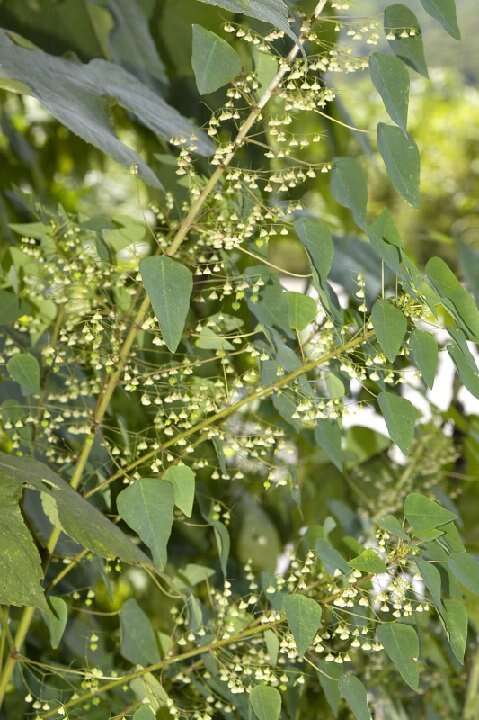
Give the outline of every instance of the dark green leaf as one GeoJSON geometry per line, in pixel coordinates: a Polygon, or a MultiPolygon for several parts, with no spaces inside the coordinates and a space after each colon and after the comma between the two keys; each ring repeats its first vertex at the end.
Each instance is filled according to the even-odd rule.
{"type": "Polygon", "coordinates": [[[226,577],[227,573],[227,566],[230,550],[231,543],[228,531],[225,525],[219,521],[213,521],[211,524],[214,529],[218,553],[220,561],[220,565],[224,576],[226,577]]]}
{"type": "Polygon", "coordinates": [[[294,37],[291,31],[288,21],[288,8],[284,0],[200,0],[200,2],[221,7],[233,13],[242,13],[272,25],[284,31],[289,35],[294,37]]]}
{"type": "Polygon", "coordinates": [[[67,624],[68,614],[67,604],[63,598],[54,596],[48,596],[48,609],[42,610],[42,614],[48,627],[51,647],[54,649],[58,648],[67,624]]]}
{"type": "Polygon", "coordinates": [[[351,568],[343,557],[333,546],[327,539],[321,538],[317,538],[315,545],[315,549],[327,571],[332,574],[337,570],[344,574],[348,574],[351,572],[351,568]]]}
{"type": "Polygon", "coordinates": [[[463,288],[456,276],[442,259],[438,257],[433,257],[428,262],[426,266],[426,272],[434,288],[441,298],[449,311],[456,317],[461,320],[471,339],[479,340],[479,311],[471,294],[463,288]]]}
{"type": "Polygon", "coordinates": [[[173,521],[174,491],[172,484],[155,478],[143,478],[136,481],[118,495],[117,502],[118,511],[127,524],[138,534],[141,539],[151,550],[155,564],[162,570],[167,562],[167,546],[171,533],[173,521]]]}
{"type": "Polygon", "coordinates": [[[378,218],[372,224],[368,226],[368,234],[371,245],[379,256],[390,269],[394,273],[398,275],[402,258],[402,253],[403,245],[391,214],[388,210],[384,210],[378,218]]]}
{"type": "Polygon", "coordinates": [[[311,263],[318,275],[324,283],[329,275],[333,261],[334,249],[332,236],[328,226],[321,219],[303,215],[296,219],[294,225],[296,232],[310,259],[311,263]]]}
{"type": "Polygon", "coordinates": [[[448,345],[448,353],[455,363],[459,376],[460,380],[463,384],[475,397],[479,398],[479,374],[475,359],[464,341],[461,345],[455,342],[448,345]]]}
{"type": "Polygon", "coordinates": [[[16,321],[21,314],[20,304],[16,295],[12,292],[5,290],[0,290],[0,325],[8,325],[16,321]]]}
{"type": "Polygon", "coordinates": [[[146,614],[140,607],[135,599],[131,598],[122,605],[120,612],[121,655],[127,660],[134,664],[145,666],[158,662],[161,658],[159,651],[155,634],[150,622],[146,614]]]}
{"type": "Polygon", "coordinates": [[[419,656],[419,640],[416,631],[412,626],[397,622],[392,623],[387,623],[379,626],[377,635],[379,640],[383,645],[386,653],[390,659],[394,664],[406,683],[416,692],[419,688],[419,673],[417,664],[419,656]]]}
{"type": "Polygon", "coordinates": [[[428,387],[432,388],[436,375],[438,366],[439,354],[438,344],[434,336],[418,328],[412,333],[410,340],[410,348],[413,360],[418,368],[425,383],[428,387]]]}
{"type": "Polygon", "coordinates": [[[407,521],[415,531],[421,533],[430,531],[457,519],[456,515],[440,505],[434,500],[419,493],[413,492],[406,497],[404,504],[404,513],[407,521]]]}
{"type": "Polygon", "coordinates": [[[317,421],[315,432],[315,438],[316,442],[325,453],[330,461],[341,471],[343,463],[341,435],[341,430],[337,420],[324,418],[317,421]]]}
{"type": "Polygon", "coordinates": [[[8,371],[12,379],[20,384],[23,395],[27,396],[40,393],[40,367],[36,358],[28,353],[20,353],[15,355],[8,361],[7,366],[8,371]]]}
{"type": "Polygon", "coordinates": [[[133,720],[155,720],[156,716],[152,709],[148,705],[143,705],[133,714],[133,720]]]}
{"type": "Polygon", "coordinates": [[[399,447],[404,453],[408,452],[413,440],[415,422],[419,418],[420,414],[410,401],[387,391],[382,391],[378,397],[378,403],[385,420],[391,438],[399,447]]]}
{"type": "Polygon", "coordinates": [[[457,579],[461,583],[472,593],[479,595],[479,562],[471,555],[465,552],[455,552],[450,555],[448,563],[449,570],[457,579]]]}
{"type": "Polygon", "coordinates": [[[348,674],[342,676],[339,681],[339,688],[342,696],[348,704],[356,720],[371,720],[371,717],[368,706],[366,689],[360,680],[352,675],[348,674]]]}
{"type": "Polygon", "coordinates": [[[299,331],[304,330],[309,324],[313,322],[316,317],[317,309],[316,303],[313,298],[298,292],[287,292],[288,308],[288,313],[289,327],[299,331]]]}
{"type": "Polygon", "coordinates": [[[170,352],[175,352],[181,340],[190,305],[190,301],[193,283],[191,271],[186,267],[178,262],[166,256],[144,258],[140,263],[140,270],[146,290],[159,323],[163,338],[170,352]]]}
{"type": "Polygon", "coordinates": [[[366,223],[366,215],[368,199],[368,178],[357,159],[349,157],[334,157],[331,185],[331,189],[333,196],[338,203],[351,210],[354,220],[360,228],[364,228],[366,223]]]}
{"type": "Polygon", "coordinates": [[[387,300],[378,299],[373,307],[371,314],[372,323],[379,343],[389,361],[393,362],[400,350],[404,340],[407,328],[407,321],[402,311],[387,300]]]}
{"type": "Polygon", "coordinates": [[[462,38],[458,27],[456,5],[455,0],[421,0],[422,5],[427,12],[441,24],[444,28],[454,39],[459,40],[462,38]]]}
{"type": "Polygon", "coordinates": [[[372,80],[375,86],[382,98],[388,113],[393,121],[404,131],[406,131],[408,110],[410,83],[409,74],[402,61],[393,55],[388,55],[376,52],[369,57],[369,68],[372,80]]]}
{"type": "Polygon", "coordinates": [[[437,608],[441,608],[441,579],[440,572],[433,563],[424,560],[419,558],[415,561],[426,587],[429,591],[434,604],[437,608]]]}
{"type": "Polygon", "coordinates": [[[456,599],[444,599],[445,615],[445,622],[448,634],[449,641],[452,651],[457,659],[462,665],[464,658],[467,641],[468,618],[467,611],[465,604],[462,600],[456,599]]]}
{"type": "Polygon", "coordinates": [[[384,123],[379,123],[377,130],[378,149],[385,163],[388,175],[396,190],[414,207],[418,207],[420,203],[420,158],[417,146],[413,140],[398,127],[388,125],[384,123]]]}
{"type": "Polygon", "coordinates": [[[390,45],[395,54],[399,57],[407,64],[419,73],[428,78],[428,71],[424,55],[423,45],[421,35],[421,29],[416,17],[409,8],[402,4],[393,4],[385,8],[384,25],[390,45]],[[401,33],[408,31],[408,37],[401,37],[401,33]],[[414,36],[409,35],[410,30],[415,32],[414,36]],[[389,35],[394,35],[394,39],[389,37],[389,35]]]}
{"type": "Polygon", "coordinates": [[[302,657],[313,642],[317,632],[321,624],[322,614],[322,608],[316,601],[300,594],[294,594],[286,596],[283,602],[283,608],[285,611],[289,627],[294,637],[296,644],[299,656],[302,657]]]}
{"type": "Polygon", "coordinates": [[[182,463],[180,463],[167,469],[163,476],[163,480],[168,481],[173,484],[174,494],[174,503],[187,517],[191,517],[195,493],[195,473],[187,466],[182,463]]]}
{"type": "Polygon", "coordinates": [[[206,30],[199,25],[193,24],[192,29],[192,65],[198,89],[201,94],[209,94],[233,80],[241,72],[241,61],[237,52],[224,40],[212,32],[206,30]]]}
{"type": "Polygon", "coordinates": [[[265,685],[257,685],[250,691],[250,703],[255,715],[258,720],[278,720],[281,713],[281,697],[279,691],[275,688],[265,685]]]}

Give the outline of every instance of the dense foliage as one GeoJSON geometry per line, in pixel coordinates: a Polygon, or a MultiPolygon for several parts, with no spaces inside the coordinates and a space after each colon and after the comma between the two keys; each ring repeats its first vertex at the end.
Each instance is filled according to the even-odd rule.
{"type": "MultiPolygon", "coordinates": [[[[479,577],[477,522],[478,418],[464,413],[463,398],[479,397],[475,344],[479,341],[479,265],[472,239],[476,169],[461,166],[438,191],[440,161],[430,143],[455,137],[455,124],[426,133],[431,87],[419,21],[409,6],[388,4],[382,17],[361,15],[361,1],[205,0],[18,0],[0,5],[3,176],[0,313],[0,702],[4,718],[193,718],[398,720],[478,717],[479,653],[475,639],[479,577]],[[437,407],[433,400],[447,357],[455,372],[449,407],[437,407]],[[427,157],[423,188],[418,138],[427,157]],[[453,238],[459,226],[459,267],[453,238]]],[[[417,4],[443,32],[460,41],[454,0],[418,0],[417,4]]],[[[458,112],[456,143],[466,136],[466,122],[458,112]]]]}

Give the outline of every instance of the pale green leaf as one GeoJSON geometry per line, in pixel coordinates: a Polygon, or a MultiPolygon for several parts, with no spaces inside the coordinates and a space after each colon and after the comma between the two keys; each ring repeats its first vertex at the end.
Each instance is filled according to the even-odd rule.
{"type": "Polygon", "coordinates": [[[391,47],[395,54],[416,71],[428,78],[428,71],[425,59],[421,34],[421,29],[417,19],[413,12],[403,4],[393,4],[385,8],[384,23],[385,30],[387,35],[394,35],[394,38],[388,38],[391,47]],[[408,37],[401,37],[401,33],[408,31],[408,37]],[[410,31],[414,32],[414,36],[410,36],[410,31]]]}
{"type": "Polygon", "coordinates": [[[241,72],[241,60],[237,52],[224,40],[212,32],[205,29],[199,25],[193,24],[192,29],[192,65],[198,89],[201,94],[207,94],[212,93],[233,80],[241,72]]]}
{"type": "Polygon", "coordinates": [[[0,289],[0,325],[9,325],[19,318],[21,314],[20,304],[16,295],[12,292],[0,289]]]}
{"type": "Polygon", "coordinates": [[[322,608],[316,601],[301,594],[292,594],[285,597],[283,603],[283,608],[285,611],[289,627],[295,640],[299,656],[302,657],[311,645],[321,624],[322,614],[322,608]]]}
{"type": "Polygon", "coordinates": [[[174,489],[172,484],[155,478],[143,478],[136,481],[118,495],[117,502],[118,511],[125,522],[138,534],[141,539],[151,550],[155,564],[162,570],[167,563],[167,545],[171,534],[173,522],[174,489]]]}
{"type": "Polygon", "coordinates": [[[195,473],[187,466],[182,463],[180,463],[167,469],[163,476],[163,480],[168,481],[173,484],[174,494],[174,503],[187,517],[191,517],[195,493],[195,473]]]}
{"type": "Polygon", "coordinates": [[[338,203],[351,210],[354,220],[360,228],[364,228],[366,223],[366,215],[368,199],[368,181],[367,176],[358,160],[351,157],[334,157],[331,184],[331,191],[335,199],[338,203]]]}
{"type": "Polygon", "coordinates": [[[456,515],[440,505],[434,500],[417,492],[412,492],[406,498],[404,504],[404,514],[407,521],[411,526],[415,532],[426,533],[447,523],[457,520],[456,515]]]}
{"type": "Polygon", "coordinates": [[[19,353],[10,358],[7,364],[7,369],[12,379],[16,382],[20,384],[23,395],[28,396],[40,393],[40,367],[36,358],[32,355],[28,353],[19,353]]]}
{"type": "Polygon", "coordinates": [[[394,361],[402,346],[405,336],[407,328],[407,321],[402,311],[387,300],[379,299],[374,305],[371,314],[371,320],[379,343],[386,356],[390,362],[394,361]]]}
{"type": "Polygon", "coordinates": [[[460,664],[464,663],[464,658],[467,642],[468,616],[465,604],[462,600],[456,599],[444,599],[445,615],[445,622],[450,646],[452,651],[460,664]]]}
{"type": "Polygon", "coordinates": [[[410,136],[404,133],[400,128],[379,122],[377,130],[378,149],[385,163],[388,175],[396,190],[414,207],[418,207],[420,203],[420,158],[417,146],[410,136]]]}
{"type": "Polygon", "coordinates": [[[419,650],[419,640],[416,631],[412,626],[397,622],[381,624],[377,633],[379,641],[383,644],[386,653],[390,659],[394,664],[406,683],[416,692],[419,688],[419,672],[418,668],[419,650]]]}
{"type": "Polygon", "coordinates": [[[150,707],[146,705],[142,705],[141,707],[137,709],[133,716],[133,720],[155,720],[155,715],[153,711],[150,707]]]}
{"type": "Polygon", "coordinates": [[[312,216],[302,215],[295,220],[294,225],[297,234],[308,255],[313,268],[324,283],[331,270],[333,261],[334,249],[332,236],[328,226],[321,220],[312,216]]]}
{"type": "Polygon", "coordinates": [[[276,633],[272,630],[267,630],[264,634],[264,638],[269,658],[272,665],[275,666],[277,665],[279,655],[280,643],[279,639],[276,633]]]}
{"type": "Polygon", "coordinates": [[[339,688],[342,696],[348,704],[356,720],[371,720],[371,716],[368,708],[367,693],[366,689],[360,680],[352,675],[348,674],[341,677],[339,681],[339,688]]]}
{"type": "Polygon", "coordinates": [[[190,305],[190,301],[193,283],[191,271],[186,267],[178,262],[166,256],[144,258],[140,263],[140,270],[147,293],[160,326],[163,338],[170,352],[175,352],[181,340],[190,305]]]}
{"type": "Polygon", "coordinates": [[[263,684],[255,686],[250,693],[250,703],[255,715],[258,720],[278,720],[281,713],[281,697],[279,691],[275,688],[263,684]]]}
{"type": "Polygon", "coordinates": [[[383,101],[387,111],[393,121],[404,131],[406,131],[408,110],[410,83],[409,74],[402,61],[393,55],[389,55],[377,52],[369,56],[369,69],[372,80],[383,101]]]}
{"type": "Polygon", "coordinates": [[[479,595],[479,561],[469,554],[465,552],[455,552],[450,555],[448,562],[448,569],[460,583],[461,583],[472,593],[479,595]]]}
{"type": "Polygon", "coordinates": [[[421,0],[422,5],[426,12],[438,21],[449,34],[456,40],[460,40],[461,36],[457,21],[456,0],[421,0]]]}
{"type": "Polygon", "coordinates": [[[120,612],[120,640],[121,646],[120,651],[122,656],[127,660],[134,664],[145,666],[158,662],[161,658],[157,642],[155,633],[147,616],[135,599],[131,598],[122,605],[120,612]]]}
{"type": "Polygon", "coordinates": [[[288,319],[290,328],[300,331],[305,329],[308,325],[314,321],[317,313],[317,308],[316,303],[313,298],[298,292],[287,292],[288,308],[288,319]]]}
{"type": "Polygon", "coordinates": [[[68,611],[67,604],[63,598],[55,596],[48,596],[48,609],[42,610],[42,614],[48,627],[51,647],[54,649],[58,648],[66,627],[68,618],[68,611]]]}
{"type": "Polygon", "coordinates": [[[426,266],[426,272],[434,288],[444,302],[445,305],[452,314],[461,321],[470,338],[475,340],[479,340],[479,311],[475,303],[473,296],[463,287],[455,275],[441,258],[437,257],[433,257],[428,262],[426,266]]]}
{"type": "Polygon", "coordinates": [[[223,350],[233,350],[234,346],[225,338],[218,335],[208,327],[203,327],[195,344],[202,349],[225,351],[223,350]]]}
{"type": "Polygon", "coordinates": [[[391,438],[405,454],[408,452],[413,441],[415,422],[419,418],[420,414],[410,401],[387,391],[382,391],[378,397],[378,404],[385,419],[388,431],[391,438]]]}
{"type": "Polygon", "coordinates": [[[437,373],[439,356],[439,351],[437,342],[433,335],[418,328],[412,333],[410,340],[410,348],[413,360],[420,371],[425,384],[430,388],[432,387],[437,373]]]}
{"type": "Polygon", "coordinates": [[[341,435],[341,430],[337,420],[325,418],[317,421],[315,432],[315,441],[325,453],[330,461],[340,470],[342,470],[343,462],[341,435]]]}
{"type": "Polygon", "coordinates": [[[231,544],[229,533],[225,525],[219,521],[215,520],[211,524],[214,530],[218,554],[219,555],[220,565],[224,576],[227,577],[227,566],[231,544]]]}
{"type": "Polygon", "coordinates": [[[349,565],[353,568],[362,572],[373,574],[383,573],[387,572],[387,566],[382,558],[377,553],[370,549],[366,549],[356,557],[349,561],[349,565]]]}

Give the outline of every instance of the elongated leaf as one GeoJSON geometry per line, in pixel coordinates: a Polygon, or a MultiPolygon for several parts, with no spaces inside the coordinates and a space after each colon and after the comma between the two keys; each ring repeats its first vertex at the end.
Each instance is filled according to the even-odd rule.
{"type": "Polygon", "coordinates": [[[211,524],[214,530],[217,548],[221,567],[225,579],[227,575],[227,564],[228,562],[231,544],[229,533],[225,525],[219,521],[213,521],[211,524]]]}
{"type": "Polygon", "coordinates": [[[40,584],[43,576],[39,553],[28,530],[23,521],[19,505],[22,490],[22,486],[14,479],[2,477],[0,483],[0,541],[1,545],[0,560],[0,605],[33,606],[43,608],[47,613],[48,609],[40,584]]]}
{"type": "Polygon", "coordinates": [[[283,605],[286,615],[289,627],[294,637],[297,647],[299,656],[302,657],[313,642],[321,623],[322,615],[322,609],[316,601],[300,594],[287,595],[284,600],[283,605]]]}
{"type": "Polygon", "coordinates": [[[145,666],[158,662],[161,658],[155,634],[150,622],[145,612],[140,607],[135,599],[131,598],[122,605],[120,612],[121,655],[132,663],[145,666]]]}
{"type": "Polygon", "coordinates": [[[456,599],[444,599],[445,615],[445,621],[448,634],[449,642],[451,649],[458,661],[462,664],[464,661],[467,639],[468,618],[467,611],[465,604],[462,600],[456,599]]]}
{"type": "Polygon", "coordinates": [[[419,656],[419,640],[416,631],[412,626],[401,623],[396,622],[384,624],[379,626],[377,635],[379,640],[383,645],[386,653],[390,659],[394,664],[406,683],[416,692],[419,688],[419,673],[417,663],[419,656]]]}
{"type": "Polygon", "coordinates": [[[287,292],[288,308],[288,316],[290,328],[300,331],[305,329],[308,325],[314,321],[317,311],[316,303],[313,298],[298,292],[287,292]]]}
{"type": "Polygon", "coordinates": [[[143,478],[135,482],[120,493],[117,499],[118,511],[127,524],[135,531],[151,551],[156,565],[162,570],[167,560],[167,544],[171,534],[173,519],[174,491],[172,484],[153,478],[143,478]]]}
{"type": "Polygon", "coordinates": [[[333,196],[337,202],[351,210],[354,220],[360,228],[364,228],[366,221],[366,214],[368,199],[368,183],[367,176],[357,159],[349,157],[336,157],[334,159],[331,183],[331,189],[333,196]]]}
{"type": "Polygon", "coordinates": [[[195,473],[187,466],[182,463],[180,463],[167,469],[163,476],[163,480],[170,482],[173,486],[174,494],[174,503],[187,517],[191,516],[195,493],[195,473]]]}
{"type": "Polygon", "coordinates": [[[201,94],[209,94],[233,80],[241,72],[241,60],[237,52],[224,40],[214,33],[194,24],[192,28],[192,66],[195,76],[198,89],[201,94]]]}
{"type": "Polygon", "coordinates": [[[371,720],[371,716],[369,711],[367,699],[367,691],[363,684],[357,677],[348,674],[341,677],[339,681],[339,688],[342,696],[348,704],[356,720],[371,720]]]}
{"type": "Polygon", "coordinates": [[[373,223],[369,225],[367,230],[370,242],[375,251],[384,262],[395,274],[399,273],[402,256],[403,245],[391,214],[388,210],[384,210],[378,218],[373,223]]]}
{"type": "Polygon", "coordinates": [[[464,385],[475,397],[479,398],[479,373],[474,356],[470,352],[465,343],[460,346],[455,342],[448,345],[448,352],[455,364],[461,381],[464,385]]]}
{"type": "Polygon", "coordinates": [[[371,314],[371,318],[376,335],[380,345],[389,361],[393,362],[401,348],[404,340],[407,328],[406,318],[400,309],[396,307],[390,302],[386,300],[378,299],[373,307],[371,314]]]}
{"type": "Polygon", "coordinates": [[[146,257],[140,263],[140,270],[146,290],[159,323],[163,337],[168,348],[171,352],[175,352],[181,340],[186,319],[190,306],[190,301],[193,283],[190,270],[178,262],[166,256],[160,257],[146,257]]]}
{"type": "Polygon", "coordinates": [[[441,595],[441,578],[440,573],[433,563],[424,560],[418,557],[416,564],[426,586],[429,591],[434,604],[438,608],[442,608],[441,595]]]}
{"type": "Polygon", "coordinates": [[[410,83],[409,74],[402,61],[393,55],[376,52],[369,57],[369,69],[372,80],[383,101],[387,111],[393,121],[404,131],[406,131],[408,110],[410,83]]]}
{"type": "Polygon", "coordinates": [[[341,471],[343,463],[341,435],[341,430],[337,420],[324,418],[317,421],[315,432],[315,441],[326,454],[329,460],[341,471]]]}
{"type": "Polygon", "coordinates": [[[414,207],[418,207],[420,203],[420,158],[418,149],[414,141],[399,128],[382,123],[378,123],[378,149],[385,163],[388,175],[396,190],[414,207]]]}
{"type": "Polygon", "coordinates": [[[448,563],[449,571],[472,593],[479,595],[479,561],[469,554],[465,552],[455,552],[450,555],[448,563]]]}
{"type": "Polygon", "coordinates": [[[428,71],[425,59],[421,34],[421,29],[417,19],[413,12],[403,4],[393,4],[385,8],[384,24],[385,30],[391,47],[395,54],[402,59],[405,63],[424,76],[428,78],[428,71]],[[402,37],[405,33],[407,37],[402,37]]]}
{"type": "Polygon", "coordinates": [[[155,720],[155,715],[153,711],[148,705],[143,705],[137,709],[133,716],[133,720],[155,720]]]}
{"type": "Polygon", "coordinates": [[[461,36],[457,21],[457,17],[456,4],[455,0],[421,0],[422,5],[426,12],[438,21],[449,34],[456,40],[460,40],[461,36]]]}
{"type": "Polygon", "coordinates": [[[26,49],[13,43],[4,31],[0,31],[0,67],[2,75],[21,82],[29,87],[30,91],[53,116],[80,137],[129,167],[136,166],[141,177],[152,186],[160,187],[158,179],[140,156],[120,141],[112,130],[105,109],[103,98],[113,98],[147,127],[165,139],[180,135],[188,138],[194,135],[198,138],[198,152],[209,155],[213,146],[203,133],[196,128],[158,95],[121,67],[100,59],[96,59],[84,64],[49,55],[39,50],[26,49]]]}
{"type": "Polygon", "coordinates": [[[21,314],[20,303],[16,295],[12,292],[5,290],[0,290],[0,325],[8,325],[14,322],[21,314]]]}
{"type": "Polygon", "coordinates": [[[401,524],[397,518],[392,515],[388,514],[381,517],[377,522],[378,526],[393,535],[399,537],[403,539],[408,540],[408,534],[404,530],[401,524]]]}
{"type": "Polygon", "coordinates": [[[389,392],[384,391],[379,394],[378,399],[379,406],[384,417],[391,438],[399,447],[404,453],[408,452],[413,440],[415,423],[420,414],[411,402],[399,396],[389,392]]]}
{"type": "MultiPolygon", "coordinates": [[[[54,505],[55,515],[63,531],[85,548],[105,558],[119,558],[126,563],[137,564],[149,563],[148,557],[134,545],[128,536],[123,533],[96,508],[77,493],[60,477],[44,464],[27,457],[17,457],[0,453],[0,474],[3,478],[13,480],[20,486],[27,486],[49,497],[54,505]]],[[[56,519],[50,516],[51,521],[56,519]]]]}
{"type": "Polygon", "coordinates": [[[21,353],[15,355],[8,361],[7,366],[8,371],[12,379],[20,384],[22,392],[25,396],[40,393],[40,367],[36,358],[32,355],[28,353],[21,353]]]}
{"type": "Polygon", "coordinates": [[[279,29],[294,37],[289,26],[288,19],[288,8],[284,0],[198,0],[201,2],[221,7],[233,13],[243,13],[249,16],[270,24],[279,29]]]}
{"type": "Polygon", "coordinates": [[[294,225],[296,232],[310,259],[310,261],[318,275],[324,283],[331,270],[333,261],[334,249],[332,236],[328,226],[321,219],[303,215],[296,219],[294,225]]]}
{"type": "Polygon", "coordinates": [[[66,602],[63,598],[54,596],[48,596],[48,610],[43,610],[42,613],[49,630],[51,648],[55,649],[58,648],[66,627],[68,618],[68,610],[66,602]]]}
{"type": "Polygon", "coordinates": [[[251,690],[250,697],[250,703],[255,715],[258,720],[278,720],[281,713],[281,697],[279,691],[275,688],[265,685],[257,685],[251,690]]]}
{"type": "Polygon", "coordinates": [[[477,341],[479,340],[479,311],[475,303],[473,296],[462,286],[455,275],[441,258],[433,257],[428,262],[426,266],[426,272],[434,288],[444,302],[445,306],[451,311],[453,315],[459,319],[463,325],[470,338],[477,341]]]}
{"type": "Polygon", "coordinates": [[[377,553],[370,549],[366,549],[356,557],[349,561],[349,565],[353,568],[362,572],[375,574],[387,572],[387,566],[382,558],[377,553]]]}
{"type": "Polygon", "coordinates": [[[405,498],[404,509],[405,518],[414,530],[420,532],[427,532],[457,519],[456,515],[440,505],[436,501],[417,492],[412,492],[405,498]]]}
{"type": "Polygon", "coordinates": [[[418,328],[412,333],[410,340],[410,346],[412,357],[419,370],[426,385],[431,388],[433,385],[437,372],[439,356],[438,344],[434,336],[418,328]]]}

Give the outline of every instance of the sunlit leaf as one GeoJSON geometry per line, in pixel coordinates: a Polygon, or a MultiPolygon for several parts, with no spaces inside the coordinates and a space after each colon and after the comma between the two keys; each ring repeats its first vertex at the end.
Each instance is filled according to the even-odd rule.
{"type": "Polygon", "coordinates": [[[402,346],[405,336],[407,328],[407,322],[402,311],[387,300],[379,299],[374,305],[371,314],[371,319],[378,341],[386,356],[390,362],[394,361],[402,346]]]}
{"type": "Polygon", "coordinates": [[[257,685],[250,691],[250,702],[257,720],[278,720],[281,713],[281,697],[279,691],[273,687],[265,685],[257,685]]]}

